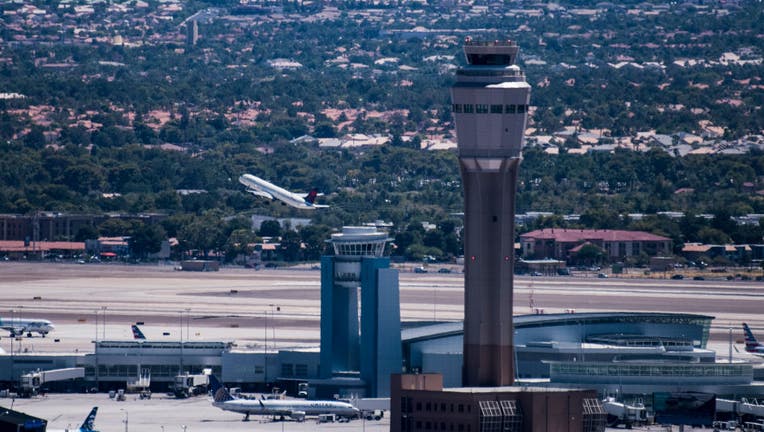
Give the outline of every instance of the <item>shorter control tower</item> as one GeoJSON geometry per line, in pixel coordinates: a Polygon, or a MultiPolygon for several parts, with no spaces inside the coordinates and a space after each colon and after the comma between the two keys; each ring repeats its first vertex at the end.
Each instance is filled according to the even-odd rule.
{"type": "Polygon", "coordinates": [[[342,394],[345,389],[362,386],[367,397],[380,397],[389,396],[390,373],[400,372],[402,363],[398,271],[390,268],[389,258],[384,256],[385,245],[390,239],[386,232],[379,231],[374,227],[343,227],[342,233],[333,234],[329,240],[334,250],[334,256],[323,256],[321,260],[321,351],[320,356],[321,378],[336,382],[336,393],[342,394]],[[359,290],[360,294],[360,318],[359,313],[359,290]],[[356,384],[351,383],[356,377],[356,384]]]}

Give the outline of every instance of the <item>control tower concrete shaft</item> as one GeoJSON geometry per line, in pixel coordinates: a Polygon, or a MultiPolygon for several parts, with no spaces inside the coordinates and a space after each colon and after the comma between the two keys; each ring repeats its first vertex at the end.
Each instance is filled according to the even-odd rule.
{"type": "Polygon", "coordinates": [[[468,39],[463,47],[469,64],[457,70],[456,81],[451,90],[458,143],[458,156],[464,189],[465,215],[465,308],[463,362],[463,386],[501,386],[512,385],[514,381],[513,325],[512,321],[513,307],[514,224],[516,179],[524,138],[530,92],[530,87],[519,67],[514,65],[519,47],[511,41],[489,42],[476,42],[468,39]]]}

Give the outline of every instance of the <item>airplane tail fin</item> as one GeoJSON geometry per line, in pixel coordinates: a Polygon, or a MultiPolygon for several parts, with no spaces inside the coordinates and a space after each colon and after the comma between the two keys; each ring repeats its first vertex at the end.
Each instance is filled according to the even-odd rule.
{"type": "Polygon", "coordinates": [[[220,382],[215,375],[209,375],[210,388],[212,392],[214,402],[223,402],[235,399],[220,382]]]}
{"type": "Polygon", "coordinates": [[[96,416],[98,408],[97,406],[92,408],[92,409],[80,428],[81,431],[95,431],[94,426],[96,416]]]}
{"type": "Polygon", "coordinates": [[[315,200],[318,195],[318,193],[317,189],[313,188],[305,197],[305,199],[308,203],[313,204],[314,204],[315,200]]]}
{"type": "Polygon", "coordinates": [[[742,323],[745,335],[745,339],[746,351],[752,351],[754,348],[762,346],[757,340],[749,327],[746,323],[742,323]]]}
{"type": "Polygon", "coordinates": [[[147,339],[146,338],[145,336],[137,325],[133,325],[131,326],[134,339],[143,340],[147,339]]]}

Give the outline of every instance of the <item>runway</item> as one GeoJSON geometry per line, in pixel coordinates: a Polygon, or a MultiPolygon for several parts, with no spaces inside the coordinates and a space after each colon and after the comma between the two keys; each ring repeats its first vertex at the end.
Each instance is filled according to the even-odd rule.
{"type": "MultiPolygon", "coordinates": [[[[240,268],[224,268],[217,272],[180,272],[170,265],[64,264],[0,262],[0,317],[49,318],[58,328],[46,338],[23,338],[22,349],[41,352],[71,352],[75,350],[92,350],[93,339],[131,339],[130,324],[140,321],[148,339],[174,340],[232,340],[242,347],[261,348],[267,336],[269,346],[284,347],[315,345],[319,342],[320,271],[305,269],[271,269],[258,271],[240,268]]],[[[589,276],[515,277],[514,314],[528,314],[539,308],[548,314],[573,309],[577,312],[624,311],[697,313],[716,317],[711,334],[713,342],[727,342],[729,326],[733,327],[735,340],[742,339],[740,323],[744,321],[764,334],[764,318],[761,313],[764,302],[764,286],[761,282],[741,281],[709,281],[625,278],[601,279],[589,276]]],[[[463,316],[463,274],[418,273],[403,270],[400,275],[402,321],[443,320],[461,320],[463,316]]],[[[0,346],[8,351],[10,338],[3,337],[0,346]]]]}

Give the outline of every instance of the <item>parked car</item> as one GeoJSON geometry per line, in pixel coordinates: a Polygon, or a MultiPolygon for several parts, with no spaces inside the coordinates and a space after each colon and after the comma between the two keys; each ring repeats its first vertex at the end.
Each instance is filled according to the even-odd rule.
{"type": "Polygon", "coordinates": [[[451,270],[447,268],[440,268],[438,271],[438,273],[445,273],[443,274],[451,273],[451,270]]]}
{"type": "Polygon", "coordinates": [[[415,273],[428,273],[427,269],[426,269],[423,267],[416,267],[414,270],[415,273]]]}
{"type": "Polygon", "coordinates": [[[699,280],[701,281],[706,279],[702,276],[695,276],[694,275],[693,280],[699,280]]]}
{"type": "Polygon", "coordinates": [[[684,276],[680,274],[675,274],[671,276],[671,279],[676,280],[680,280],[684,279],[684,276]]]}
{"type": "Polygon", "coordinates": [[[604,273],[600,273],[596,276],[599,278],[608,278],[608,275],[604,273]]]}

